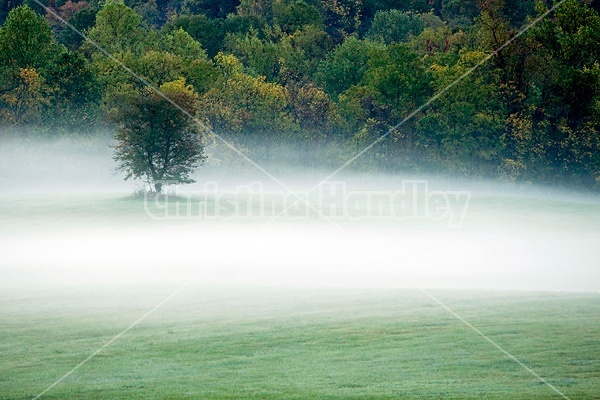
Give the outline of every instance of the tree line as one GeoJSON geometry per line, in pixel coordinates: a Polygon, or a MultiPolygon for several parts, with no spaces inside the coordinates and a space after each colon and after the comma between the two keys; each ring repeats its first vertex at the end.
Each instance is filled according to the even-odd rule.
{"type": "MultiPolygon", "coordinates": [[[[118,128],[117,139],[143,125],[153,132],[154,141],[171,141],[160,133],[176,125],[183,139],[195,132],[210,142],[210,130],[226,138],[252,156],[261,145],[268,154],[284,143],[304,144],[304,162],[311,163],[319,154],[340,163],[384,134],[388,134],[353,164],[354,168],[446,173],[455,175],[494,177],[513,182],[535,182],[600,187],[600,0],[568,0],[461,81],[445,92],[446,88],[555,4],[550,0],[172,0],[44,1],[50,12],[33,1],[4,1],[0,7],[0,123],[4,133],[24,127],[43,135],[82,134],[103,128],[118,128]],[[208,130],[193,127],[170,109],[175,99],[208,130]],[[394,128],[440,90],[445,93],[394,130],[394,128]],[[120,65],[126,66],[167,97],[160,97],[120,65]],[[154,122],[135,118],[151,112],[154,122]],[[84,33],[91,41],[84,40],[75,30],[84,33]],[[155,115],[165,109],[162,122],[155,115]]],[[[182,160],[189,170],[206,158],[201,148],[188,149],[182,160]]],[[[130,168],[131,177],[140,177],[130,168]]]]}

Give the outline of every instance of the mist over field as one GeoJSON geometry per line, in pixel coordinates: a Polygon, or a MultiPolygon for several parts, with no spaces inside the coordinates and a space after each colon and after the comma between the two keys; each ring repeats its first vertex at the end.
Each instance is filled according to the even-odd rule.
{"type": "MultiPolygon", "coordinates": [[[[332,182],[346,194],[395,194],[392,204],[364,201],[345,204],[308,196],[321,213],[273,218],[284,206],[270,208],[255,199],[284,198],[287,191],[241,162],[228,161],[227,170],[212,159],[194,174],[195,184],[165,189],[167,196],[140,195],[141,182],[124,181],[114,170],[110,135],[90,138],[12,139],[1,142],[0,257],[0,398],[17,398],[105,398],[107,390],[128,398],[161,398],[172,393],[218,399],[232,395],[260,398],[316,398],[400,394],[407,399],[429,396],[504,398],[509,391],[527,398],[554,398],[558,390],[572,398],[589,398],[596,393],[597,316],[599,307],[600,203],[595,195],[544,187],[404,174],[360,173],[348,168],[332,182]],[[223,200],[249,212],[241,216],[190,212],[223,200]],[[543,385],[488,342],[487,338],[531,365],[554,386],[543,385]],[[441,207],[439,193],[456,200],[443,214],[429,213],[430,207],[441,207]],[[464,320],[476,327],[484,338],[465,326],[464,320]],[[339,214],[347,204],[355,213],[339,214]],[[400,210],[405,213],[382,215],[385,211],[400,210]]],[[[304,170],[292,161],[304,157],[293,148],[277,162],[260,164],[298,195],[308,192],[331,171],[326,160],[304,170]]]]}
{"type": "Polygon", "coordinates": [[[100,132],[95,136],[65,137],[47,137],[31,136],[22,131],[21,135],[14,134],[3,137],[0,143],[0,162],[2,185],[2,194],[59,194],[67,192],[102,192],[111,191],[122,192],[131,191],[131,185],[124,183],[121,175],[115,173],[115,166],[112,156],[114,144],[113,134],[109,132],[100,132]]]}
{"type": "MultiPolygon", "coordinates": [[[[254,202],[255,219],[233,215],[224,218],[208,218],[195,214],[153,219],[153,209],[147,207],[143,198],[133,198],[134,191],[144,186],[142,182],[125,182],[114,172],[110,135],[92,137],[12,140],[2,143],[2,262],[3,287],[93,284],[139,284],[178,283],[199,274],[197,284],[232,286],[361,287],[413,287],[521,290],[599,291],[600,273],[597,267],[600,251],[596,244],[600,238],[600,202],[593,194],[539,187],[527,187],[497,183],[399,174],[354,173],[349,169],[332,179],[350,191],[400,193],[404,181],[420,180],[420,191],[460,191],[471,194],[461,225],[451,227],[448,219],[412,218],[334,218],[329,209],[324,212],[327,218],[314,213],[295,219],[260,214],[260,203],[254,202]]],[[[178,195],[198,196],[207,190],[234,193],[237,187],[286,194],[286,190],[244,161],[232,164],[240,170],[225,173],[209,164],[195,173],[196,184],[178,187],[178,195]]],[[[261,165],[294,192],[305,193],[331,172],[325,166],[303,171],[295,165],[271,164],[261,165]]],[[[240,190],[236,202],[250,203],[249,195],[240,190]]],[[[290,152],[287,160],[299,156],[290,152]]],[[[154,199],[145,199],[153,207],[154,199]]]]}
{"type": "Polygon", "coordinates": [[[413,0],[409,1],[359,0],[18,0],[0,3],[0,400],[33,399],[319,399],[600,399],[600,0],[413,0]]]}

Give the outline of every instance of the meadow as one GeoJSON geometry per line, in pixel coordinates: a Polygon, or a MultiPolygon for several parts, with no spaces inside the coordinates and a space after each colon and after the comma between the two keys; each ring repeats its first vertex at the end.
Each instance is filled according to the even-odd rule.
{"type": "Polygon", "coordinates": [[[342,221],[345,233],[322,221],[278,222],[262,230],[260,221],[151,220],[139,200],[125,195],[3,196],[2,200],[0,308],[0,399],[31,399],[40,394],[49,399],[481,399],[556,399],[560,394],[492,344],[490,339],[570,399],[600,399],[600,300],[597,269],[600,208],[594,203],[474,195],[463,228],[453,230],[438,222],[342,221]],[[45,393],[48,387],[110,341],[94,356],[45,393]]]}
{"type": "MultiPolygon", "coordinates": [[[[134,327],[42,397],[50,399],[243,399],[309,399],[396,399],[401,398],[452,399],[554,399],[560,396],[418,290],[363,289],[305,290],[223,288],[192,286],[134,327]]],[[[29,399],[38,394],[168,295],[174,287],[120,287],[77,287],[17,293],[3,292],[0,313],[3,322],[0,332],[2,361],[0,399],[29,399]]],[[[462,317],[572,399],[600,399],[600,302],[597,294],[574,294],[432,290],[434,295],[462,317]]]]}

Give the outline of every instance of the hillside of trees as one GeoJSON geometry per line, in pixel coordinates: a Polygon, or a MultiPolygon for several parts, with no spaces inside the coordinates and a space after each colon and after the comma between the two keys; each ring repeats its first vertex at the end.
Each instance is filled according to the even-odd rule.
{"type": "MultiPolygon", "coordinates": [[[[412,112],[474,66],[554,4],[552,0],[174,0],[41,1],[61,18],[30,0],[0,2],[0,135],[29,131],[41,135],[83,135],[115,127],[115,118],[127,105],[128,95],[144,90],[146,85],[123,68],[123,64],[156,88],[175,83],[194,93],[196,115],[206,126],[252,156],[258,147],[275,152],[284,143],[299,144],[307,163],[324,154],[336,167],[408,117],[412,112]],[[82,32],[92,40],[86,42],[75,30],[82,32]]],[[[492,177],[511,182],[531,182],[600,188],[600,0],[568,0],[549,15],[374,146],[351,166],[364,170],[431,172],[467,177],[492,177]]]]}

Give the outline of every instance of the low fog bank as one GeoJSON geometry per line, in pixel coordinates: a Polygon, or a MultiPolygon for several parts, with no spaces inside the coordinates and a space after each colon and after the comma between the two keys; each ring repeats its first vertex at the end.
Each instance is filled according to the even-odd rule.
{"type": "MultiPolygon", "coordinates": [[[[141,183],[125,182],[115,172],[110,135],[96,137],[4,140],[0,143],[0,176],[2,183],[0,203],[0,291],[29,287],[58,287],[62,285],[180,285],[197,275],[196,285],[247,287],[414,287],[412,282],[428,288],[571,291],[600,292],[600,202],[597,195],[541,186],[520,186],[480,180],[453,179],[398,172],[390,174],[344,170],[331,181],[340,181],[348,190],[379,191],[401,191],[406,180],[425,180],[418,190],[471,192],[470,203],[463,203],[466,213],[463,225],[449,226],[448,218],[437,221],[401,219],[327,220],[313,217],[296,220],[278,220],[266,226],[269,217],[261,220],[185,218],[181,219],[151,219],[144,201],[130,196],[141,183]]],[[[181,188],[190,193],[212,190],[230,191],[259,181],[261,190],[283,192],[281,186],[242,159],[217,155],[194,175],[198,183],[181,188]]],[[[294,165],[302,154],[289,152],[290,163],[263,159],[259,164],[295,192],[308,191],[333,171],[329,162],[294,165]]]]}
{"type": "Polygon", "coordinates": [[[87,192],[132,192],[132,184],[123,182],[123,175],[116,172],[116,165],[112,158],[114,140],[111,133],[102,132],[94,135],[51,137],[47,138],[10,136],[0,139],[0,194],[53,194],[87,192]]]}
{"type": "MultiPolygon", "coordinates": [[[[314,189],[318,183],[329,177],[329,182],[341,182],[350,190],[401,190],[404,181],[412,180],[427,181],[427,191],[469,191],[476,196],[494,196],[549,199],[600,204],[600,195],[593,189],[586,190],[556,187],[548,185],[507,183],[483,179],[466,178],[420,173],[412,169],[399,169],[393,172],[377,171],[370,166],[352,164],[330,177],[347,159],[344,155],[332,154],[335,149],[311,148],[298,144],[283,145],[279,144],[270,149],[264,143],[254,147],[248,145],[239,147],[251,160],[246,159],[218,141],[216,145],[207,147],[208,158],[206,164],[198,169],[192,176],[196,183],[170,190],[181,190],[192,193],[202,192],[207,189],[231,191],[254,183],[269,191],[306,191],[314,189]]],[[[10,135],[0,139],[0,195],[25,194],[100,193],[117,193],[130,194],[147,186],[141,181],[123,181],[124,174],[115,170],[117,165],[112,158],[115,142],[112,133],[107,131],[88,135],[41,138],[33,136],[10,135]]]]}
{"type": "Polygon", "coordinates": [[[508,290],[579,291],[600,293],[599,247],[600,233],[549,231],[545,233],[526,231],[516,233],[509,231],[436,230],[412,231],[377,225],[351,227],[342,232],[334,228],[315,224],[279,225],[263,231],[250,224],[231,223],[218,225],[174,226],[158,226],[152,229],[120,229],[97,231],[82,229],[57,235],[45,234],[2,238],[1,287],[5,289],[36,286],[85,285],[182,285],[196,276],[195,284],[228,287],[285,287],[410,288],[415,284],[429,288],[508,290]]]}

